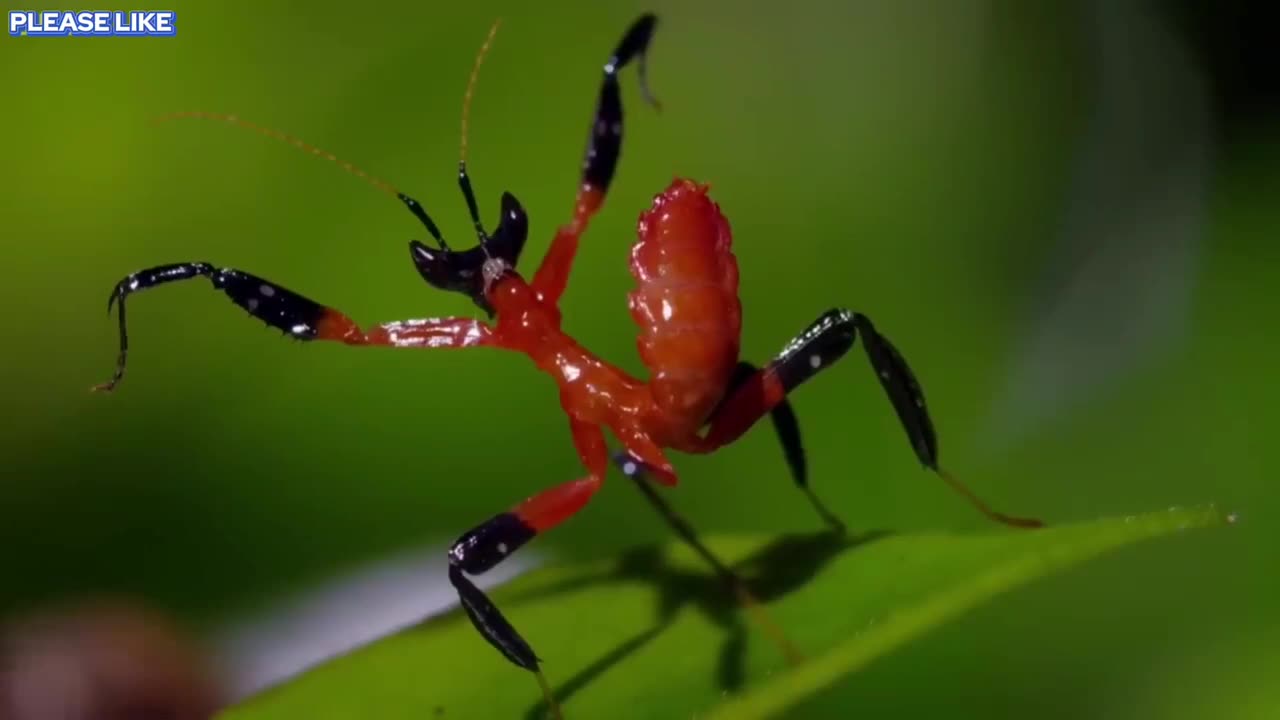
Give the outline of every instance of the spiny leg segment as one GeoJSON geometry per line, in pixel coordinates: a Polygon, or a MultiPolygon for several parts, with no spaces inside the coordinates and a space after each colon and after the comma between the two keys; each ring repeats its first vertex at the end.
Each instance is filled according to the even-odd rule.
{"type": "Polygon", "coordinates": [[[580,239],[593,215],[599,210],[613,177],[621,150],[623,119],[618,72],[634,59],[637,63],[641,91],[646,102],[658,109],[659,104],[648,88],[645,58],[657,21],[656,15],[645,14],[632,24],[603,67],[604,77],[583,163],[581,181],[576,198],[573,218],[569,224],[560,227],[531,284],[549,302],[557,304],[565,289],[580,239]]]}
{"type": "MultiPolygon", "coordinates": [[[[900,352],[879,332],[865,315],[842,309],[834,309],[825,313],[807,329],[791,341],[778,356],[763,369],[741,381],[713,415],[710,428],[699,449],[707,453],[736,440],[764,415],[782,407],[787,395],[809,379],[844,356],[860,334],[871,365],[890,400],[920,462],[934,472],[990,519],[1010,526],[1032,528],[1043,526],[1039,520],[1009,516],[992,509],[938,464],[938,449],[936,433],[928,413],[922,389],[900,352]]],[[[775,427],[782,441],[795,481],[809,496],[828,523],[839,523],[819,501],[808,487],[806,466],[794,414],[784,410],[781,415],[774,414],[775,427]]]]}

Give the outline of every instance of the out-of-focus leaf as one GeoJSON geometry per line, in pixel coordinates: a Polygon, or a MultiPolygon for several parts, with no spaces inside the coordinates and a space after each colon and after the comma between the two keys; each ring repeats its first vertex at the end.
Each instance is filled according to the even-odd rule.
{"type": "Polygon", "coordinates": [[[1094,103],[1077,154],[1075,176],[1067,197],[1055,247],[1046,257],[1028,301],[1028,312],[988,428],[995,453],[1109,390],[1180,340],[1185,332],[1206,224],[1209,183],[1215,152],[1208,82],[1166,16],[1140,5],[1099,0],[1088,5],[1089,48],[1094,71],[1094,103]]]}

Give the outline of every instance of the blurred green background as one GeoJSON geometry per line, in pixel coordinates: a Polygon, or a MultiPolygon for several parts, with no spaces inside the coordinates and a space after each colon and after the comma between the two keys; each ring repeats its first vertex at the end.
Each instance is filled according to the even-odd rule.
{"type": "MultiPolygon", "coordinates": [[[[887,659],[806,707],[800,716],[863,716],[1261,718],[1280,714],[1276,509],[1279,344],[1274,333],[1280,143],[1269,107],[1237,103],[1229,92],[1248,64],[1222,64],[1201,31],[1212,21],[1160,3],[1123,23],[1088,2],[773,3],[712,1],[701,3],[184,3],[175,39],[0,39],[5,151],[0,181],[0,303],[7,309],[0,442],[1,613],[101,590],[134,593],[209,631],[288,592],[404,548],[443,542],[529,493],[581,473],[551,382],[511,354],[364,350],[285,342],[197,282],[132,298],[130,375],[111,397],[85,392],[111,373],[117,330],[102,311],[112,283],[132,270],[164,262],[199,259],[243,268],[342,309],[362,322],[473,312],[464,299],[427,288],[410,266],[404,243],[422,231],[394,202],[332,167],[262,137],[204,120],[152,125],[150,118],[181,109],[233,112],[329,149],[421,199],[460,246],[469,228],[454,182],[461,98],[476,49],[495,16],[505,21],[480,79],[471,122],[471,164],[486,219],[504,189],[521,198],[534,224],[524,263],[530,269],[570,209],[602,61],[628,23],[646,8],[662,15],[649,73],[663,112],[641,106],[632,73],[623,79],[628,127],[618,179],[583,245],[564,307],[567,329],[604,357],[640,373],[625,298],[636,215],[676,173],[708,182],[732,223],[742,278],[745,356],[761,362],[830,305],[867,312],[908,357],[928,392],[946,464],[998,507],[1056,523],[1213,500],[1242,514],[1240,528],[1135,549],[1003,599],[887,659]],[[1017,414],[1035,396],[1009,382],[1031,360],[1017,349],[1057,317],[1049,311],[1076,265],[1103,252],[1072,232],[1083,205],[1119,239],[1169,225],[1191,249],[1184,291],[1156,310],[1169,333],[1134,346],[1102,376],[1044,375],[1068,401],[1017,414]],[[1144,120],[1127,132],[1149,139],[1200,109],[1208,121],[1174,138],[1204,150],[1189,196],[1198,212],[1165,201],[1128,213],[1122,154],[1088,149],[1107,101],[1144,120]],[[1140,24],[1191,68],[1111,66],[1137,88],[1164,87],[1181,106],[1142,115],[1142,98],[1106,94],[1099,36],[1134,48],[1140,24]]],[[[856,357],[797,393],[814,484],[854,528],[989,530],[984,521],[917,466],[864,360],[856,357]]],[[[711,457],[676,457],[684,482],[672,498],[703,531],[778,532],[816,527],[767,429],[711,457]]],[[[598,556],[667,535],[659,521],[616,476],[585,513],[537,544],[565,556],[598,556]]],[[[1130,316],[1141,268],[1119,268],[1087,293],[1098,320],[1130,316]]],[[[1178,154],[1156,142],[1145,162],[1156,187],[1178,154]]],[[[1146,269],[1165,256],[1159,238],[1143,257],[1146,269]]]]}

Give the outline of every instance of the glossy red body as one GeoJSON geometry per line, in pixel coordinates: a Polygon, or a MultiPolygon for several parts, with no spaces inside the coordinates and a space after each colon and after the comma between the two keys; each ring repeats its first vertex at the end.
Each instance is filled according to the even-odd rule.
{"type": "Polygon", "coordinates": [[[630,313],[640,329],[638,348],[642,359],[651,372],[650,393],[656,412],[663,420],[652,427],[661,445],[685,447],[719,401],[739,355],[741,307],[738,295],[738,266],[732,251],[732,236],[728,222],[708,195],[706,186],[678,179],[639,217],[637,242],[631,251],[630,270],[638,285],[629,295],[630,313]]]}
{"type": "Polygon", "coordinates": [[[668,447],[695,452],[703,446],[696,435],[720,400],[738,357],[741,311],[737,295],[738,273],[728,222],[707,194],[707,187],[677,178],[641,216],[638,225],[639,239],[631,253],[631,270],[638,283],[630,297],[631,313],[640,327],[639,351],[653,377],[645,383],[593,354],[560,329],[560,312],[547,295],[559,296],[554,287],[546,293],[517,274],[508,272],[495,282],[488,295],[499,317],[492,343],[524,353],[558,382],[563,410],[578,424],[608,427],[631,453],[663,472],[668,483],[675,477],[660,449],[668,447]]]}
{"type": "MultiPolygon", "coordinates": [[[[695,453],[710,452],[740,432],[726,432],[732,420],[702,437],[699,433],[722,400],[739,354],[741,319],[737,267],[729,224],[703,184],[676,178],[640,217],[629,268],[637,283],[630,295],[630,312],[640,328],[638,349],[652,376],[648,381],[635,377],[590,352],[562,330],[559,302],[569,276],[579,239],[601,202],[601,194],[588,183],[580,188],[572,222],[559,230],[531,282],[510,268],[503,268],[486,289],[486,298],[497,313],[494,326],[469,318],[442,318],[388,323],[364,330],[344,314],[329,309],[319,323],[318,338],[356,345],[455,348],[482,346],[498,347],[522,353],[556,381],[578,453],[589,474],[586,478],[558,485],[525,501],[514,511],[536,531],[549,529],[578,511],[598,488],[607,470],[608,454],[603,428],[608,428],[632,456],[644,462],[657,481],[674,486],[677,474],[663,452],[666,448],[695,453]]],[[[743,412],[742,430],[785,395],[768,372],[752,380],[762,391],[735,395],[735,402],[752,405],[755,412],[743,412]]]]}

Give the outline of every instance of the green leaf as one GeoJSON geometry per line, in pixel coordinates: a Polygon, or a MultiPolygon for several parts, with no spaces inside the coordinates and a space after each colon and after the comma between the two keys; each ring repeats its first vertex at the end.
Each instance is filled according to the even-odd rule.
{"type": "MultiPolygon", "coordinates": [[[[714,720],[774,717],[889,651],[998,594],[1130,543],[1193,528],[1223,525],[1235,519],[1212,508],[1173,510],[1030,531],[1006,531],[975,535],[874,533],[851,538],[822,533],[772,538],[715,537],[707,543],[722,557],[734,561],[772,617],[808,656],[800,666],[787,668],[778,650],[751,624],[726,590],[682,544],[637,548],[612,561],[535,571],[494,592],[493,597],[544,660],[543,668],[569,718],[705,717],[714,720]]],[[[221,720],[245,720],[468,717],[537,718],[546,716],[534,678],[502,660],[456,612],[440,616],[321,666],[284,685],[227,711],[221,720]]]]}

